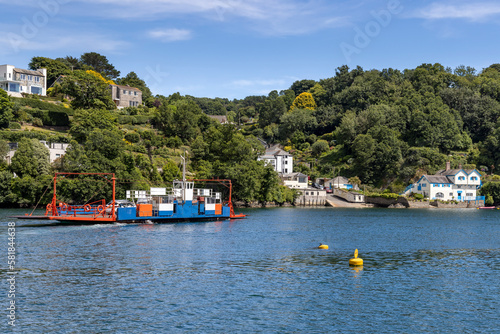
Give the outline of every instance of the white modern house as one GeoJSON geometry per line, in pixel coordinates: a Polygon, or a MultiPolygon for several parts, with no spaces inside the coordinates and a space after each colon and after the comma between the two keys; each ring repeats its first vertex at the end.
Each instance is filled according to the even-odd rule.
{"type": "Polygon", "coordinates": [[[308,176],[302,173],[298,172],[294,173],[291,173],[282,175],[282,179],[285,186],[292,189],[307,189],[308,187],[308,176]]]}
{"type": "Polygon", "coordinates": [[[289,174],[293,173],[293,156],[276,145],[267,149],[266,150],[264,155],[258,157],[257,161],[264,161],[269,165],[273,166],[274,170],[281,174],[289,174]]]}
{"type": "MultiPolygon", "coordinates": [[[[43,144],[48,148],[49,152],[49,162],[52,163],[56,160],[64,155],[65,155],[67,148],[68,150],[69,144],[67,143],[49,143],[45,141],[39,141],[43,144]]],[[[9,151],[6,157],[5,158],[9,166],[15,153],[17,149],[18,145],[17,143],[9,143],[9,151]]]]}
{"type": "Polygon", "coordinates": [[[461,169],[450,169],[450,163],[447,163],[447,168],[444,170],[439,172],[435,175],[424,175],[415,183],[408,187],[404,194],[408,194],[415,193],[423,195],[426,198],[433,200],[437,199],[447,201],[451,200],[462,201],[470,201],[477,200],[477,193],[481,186],[481,174],[475,169],[469,170],[461,169]]]}
{"type": "Polygon", "coordinates": [[[12,65],[0,65],[0,88],[6,91],[11,96],[18,97],[22,97],[21,93],[34,94],[46,96],[47,82],[47,69],[42,68],[35,71],[31,70],[19,69],[12,65]]]}

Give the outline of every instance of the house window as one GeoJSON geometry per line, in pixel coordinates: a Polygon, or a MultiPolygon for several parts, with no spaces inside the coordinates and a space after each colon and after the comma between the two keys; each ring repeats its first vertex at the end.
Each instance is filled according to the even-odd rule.
{"type": "Polygon", "coordinates": [[[476,181],[477,179],[477,177],[473,176],[475,177],[471,177],[472,182],[473,181],[476,181]]]}
{"type": "Polygon", "coordinates": [[[288,169],[285,169],[285,174],[289,173],[288,172],[288,169]]]}
{"type": "Polygon", "coordinates": [[[426,187],[427,186],[424,182],[422,185],[422,187],[426,187]]]}
{"type": "Polygon", "coordinates": [[[126,94],[126,90],[123,90],[123,94],[126,94]]]}
{"type": "Polygon", "coordinates": [[[439,192],[436,194],[436,198],[444,198],[444,194],[441,192],[439,192]]]}
{"type": "Polygon", "coordinates": [[[33,87],[32,85],[31,90],[31,94],[35,94],[40,95],[42,94],[42,88],[38,87],[33,87]]]}
{"type": "Polygon", "coordinates": [[[32,75],[28,75],[28,80],[31,81],[32,81],[32,75]]]}
{"type": "Polygon", "coordinates": [[[135,90],[134,95],[137,96],[137,92],[135,90]]]}
{"type": "Polygon", "coordinates": [[[285,160],[285,164],[288,164],[288,162],[289,161],[285,160]]]}
{"type": "Polygon", "coordinates": [[[466,196],[469,197],[473,197],[473,193],[466,193],[466,196]]]}
{"type": "Polygon", "coordinates": [[[450,191],[449,196],[453,196],[453,193],[451,192],[450,191]]]}
{"type": "Polygon", "coordinates": [[[26,79],[26,75],[24,74],[20,74],[20,80],[25,80],[26,79]]]}
{"type": "Polygon", "coordinates": [[[40,82],[40,77],[36,76],[35,77],[35,82],[40,82]]]}
{"type": "Polygon", "coordinates": [[[310,195],[309,194],[309,192],[306,192],[306,196],[310,195]]]}
{"type": "Polygon", "coordinates": [[[11,73],[9,73],[9,79],[11,79],[11,73]]]}

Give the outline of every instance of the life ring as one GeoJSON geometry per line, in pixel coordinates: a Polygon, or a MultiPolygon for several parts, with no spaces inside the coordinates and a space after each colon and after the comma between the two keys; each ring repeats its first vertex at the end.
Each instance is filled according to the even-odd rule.
{"type": "Polygon", "coordinates": [[[46,209],[48,210],[52,210],[52,205],[51,204],[47,204],[46,209]]]}
{"type": "Polygon", "coordinates": [[[105,208],[101,205],[99,205],[97,209],[98,213],[102,213],[104,209],[105,208]]]}
{"type": "Polygon", "coordinates": [[[84,205],[84,210],[85,212],[89,212],[91,209],[90,205],[89,204],[85,204],[87,205],[84,205]]]}
{"type": "Polygon", "coordinates": [[[63,203],[61,206],[61,211],[67,211],[67,204],[63,203]]]}

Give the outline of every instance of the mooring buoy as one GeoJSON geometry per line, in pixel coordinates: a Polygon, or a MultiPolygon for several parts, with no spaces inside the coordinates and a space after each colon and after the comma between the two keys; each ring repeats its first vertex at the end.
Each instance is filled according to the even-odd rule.
{"type": "Polygon", "coordinates": [[[356,249],[354,253],[354,258],[350,259],[349,261],[349,265],[352,266],[362,266],[363,264],[363,259],[359,258],[358,257],[358,250],[356,249]]]}

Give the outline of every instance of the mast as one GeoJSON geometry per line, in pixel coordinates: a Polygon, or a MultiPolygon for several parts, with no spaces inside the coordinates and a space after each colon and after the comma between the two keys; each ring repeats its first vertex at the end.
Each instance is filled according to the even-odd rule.
{"type": "Polygon", "coordinates": [[[56,190],[57,174],[59,173],[55,173],[55,175],[53,179],[54,187],[53,192],[53,196],[51,204],[52,216],[56,216],[57,215],[57,211],[56,204],[57,203],[56,198],[56,190]]]}
{"type": "Polygon", "coordinates": [[[112,193],[112,217],[114,221],[116,219],[115,206],[115,186],[116,180],[114,172],[112,175],[112,188],[113,186],[112,193]]]}
{"type": "Polygon", "coordinates": [[[186,154],[184,151],[184,156],[181,155],[181,157],[183,164],[183,172],[182,193],[182,197],[183,203],[185,202],[185,198],[186,180],[186,163],[185,154],[186,154]]]}

